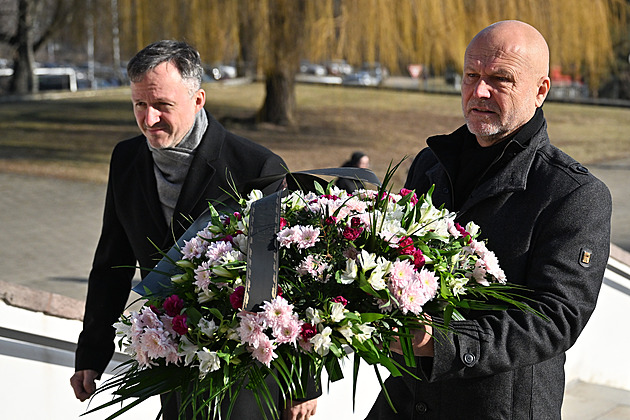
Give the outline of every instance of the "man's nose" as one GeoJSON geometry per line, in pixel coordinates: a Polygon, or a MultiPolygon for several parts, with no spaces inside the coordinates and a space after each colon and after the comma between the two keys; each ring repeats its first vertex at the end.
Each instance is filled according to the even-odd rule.
{"type": "Polygon", "coordinates": [[[480,79],[477,84],[475,88],[475,95],[480,98],[490,98],[491,94],[491,89],[490,85],[487,84],[484,79],[480,79]]]}
{"type": "Polygon", "coordinates": [[[148,108],[147,106],[146,117],[146,125],[150,127],[153,126],[160,121],[160,117],[161,113],[156,109],[153,107],[149,106],[148,108]]]}

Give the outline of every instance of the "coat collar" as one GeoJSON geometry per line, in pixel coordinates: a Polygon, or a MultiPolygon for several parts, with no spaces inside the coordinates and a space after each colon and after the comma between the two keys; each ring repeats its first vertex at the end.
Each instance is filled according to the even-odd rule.
{"type": "MultiPolygon", "coordinates": [[[[542,147],[549,143],[546,120],[542,114],[542,110],[538,110],[535,116],[527,125],[522,133],[507,141],[504,150],[488,169],[493,171],[493,176],[483,177],[473,191],[471,197],[462,206],[460,213],[465,211],[479,202],[485,199],[499,194],[525,190],[527,185],[527,179],[537,151],[542,147]]],[[[464,136],[472,136],[465,124],[456,131],[448,135],[435,136],[428,139],[427,143],[441,164],[428,169],[427,176],[434,184],[444,171],[448,179],[450,191],[453,191],[452,174],[453,165],[458,161],[464,136]]],[[[452,204],[452,196],[447,202],[452,204]]]]}

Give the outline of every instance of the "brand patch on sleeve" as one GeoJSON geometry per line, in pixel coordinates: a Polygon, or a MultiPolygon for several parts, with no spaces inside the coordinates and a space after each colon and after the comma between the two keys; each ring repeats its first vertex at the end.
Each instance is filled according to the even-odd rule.
{"type": "Polygon", "coordinates": [[[583,267],[587,267],[589,266],[593,256],[592,251],[588,249],[582,249],[580,253],[580,258],[579,262],[583,267]]]}

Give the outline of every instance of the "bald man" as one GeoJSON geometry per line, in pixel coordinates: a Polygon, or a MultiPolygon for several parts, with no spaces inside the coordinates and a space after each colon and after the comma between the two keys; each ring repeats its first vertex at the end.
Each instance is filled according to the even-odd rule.
{"type": "MultiPolygon", "coordinates": [[[[414,344],[417,366],[409,369],[420,381],[407,374],[386,380],[386,388],[397,413],[392,410],[381,392],[367,419],[560,419],[565,382],[564,373],[565,352],[574,344],[595,308],[609,253],[611,198],[608,188],[583,166],[550,144],[542,105],[550,89],[548,45],[542,35],[530,25],[517,21],[502,21],[483,29],[470,43],[465,53],[462,87],[462,110],[467,123],[451,134],[431,137],[412,163],[405,187],[424,194],[434,184],[433,202],[457,212],[460,225],[473,221],[481,227],[482,237],[496,254],[509,282],[525,286],[532,307],[547,318],[513,309],[494,312],[473,311],[465,314],[466,320],[450,322],[450,330],[415,330],[414,344]]],[[[399,346],[392,345],[392,352],[400,352],[399,346]]],[[[394,354],[402,365],[403,359],[394,354]]]]}

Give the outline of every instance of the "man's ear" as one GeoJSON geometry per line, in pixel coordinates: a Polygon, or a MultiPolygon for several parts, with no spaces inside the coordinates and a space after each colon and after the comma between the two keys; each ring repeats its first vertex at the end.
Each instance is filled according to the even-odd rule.
{"type": "Polygon", "coordinates": [[[197,112],[204,107],[206,99],[206,95],[204,90],[203,89],[199,89],[194,95],[195,95],[195,111],[197,112]]]}
{"type": "Polygon", "coordinates": [[[538,91],[536,97],[536,106],[537,108],[541,107],[547,96],[550,89],[550,79],[548,76],[544,76],[539,82],[538,87],[538,91]]]}

